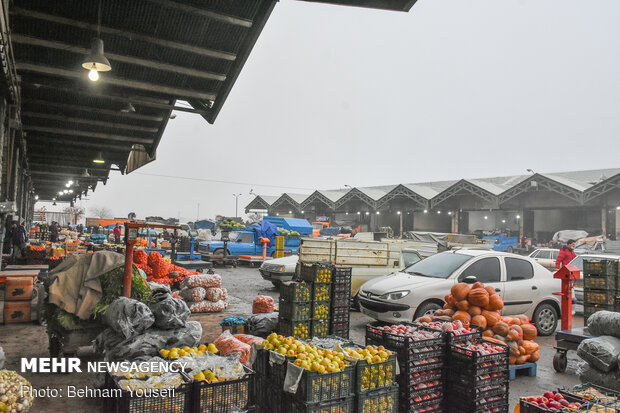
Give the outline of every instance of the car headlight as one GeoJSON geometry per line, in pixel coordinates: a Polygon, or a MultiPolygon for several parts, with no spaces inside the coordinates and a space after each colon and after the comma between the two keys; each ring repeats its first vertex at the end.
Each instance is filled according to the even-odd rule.
{"type": "Polygon", "coordinates": [[[380,298],[390,300],[398,300],[408,295],[411,292],[408,290],[405,290],[401,291],[391,292],[380,296],[380,298]]]}
{"type": "Polygon", "coordinates": [[[284,266],[280,266],[278,269],[279,272],[283,272],[285,271],[285,267],[284,266]]]}

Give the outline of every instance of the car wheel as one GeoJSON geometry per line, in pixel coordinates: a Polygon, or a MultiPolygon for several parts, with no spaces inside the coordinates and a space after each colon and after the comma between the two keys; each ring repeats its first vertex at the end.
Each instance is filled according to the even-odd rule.
{"type": "Polygon", "coordinates": [[[442,309],[441,305],[435,302],[426,302],[428,303],[424,303],[418,307],[416,311],[414,316],[414,320],[425,315],[431,315],[436,311],[442,309]]]}
{"type": "Polygon", "coordinates": [[[543,336],[548,336],[554,333],[557,327],[558,320],[559,316],[554,306],[548,303],[541,303],[536,309],[533,315],[533,324],[537,327],[538,331],[538,335],[543,336]]]}
{"type": "Polygon", "coordinates": [[[226,255],[223,248],[219,248],[215,250],[214,249],[213,255],[216,256],[224,256],[226,255]]]}
{"type": "Polygon", "coordinates": [[[507,252],[509,253],[513,253],[513,251],[514,251],[512,246],[510,247],[508,247],[507,252]]]}

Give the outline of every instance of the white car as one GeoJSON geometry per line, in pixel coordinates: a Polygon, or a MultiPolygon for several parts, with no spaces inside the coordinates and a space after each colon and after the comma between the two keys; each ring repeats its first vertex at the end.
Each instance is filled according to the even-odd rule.
{"type": "Polygon", "coordinates": [[[295,272],[299,258],[296,254],[291,256],[268,260],[266,261],[260,266],[259,271],[264,279],[272,282],[276,288],[283,282],[291,281],[295,272]]]}
{"type": "Polygon", "coordinates": [[[507,315],[524,314],[531,318],[538,329],[540,335],[551,335],[556,329],[560,313],[560,299],[552,293],[561,291],[561,281],[553,278],[551,273],[532,259],[509,253],[484,250],[465,250],[444,252],[431,256],[408,267],[403,271],[371,280],[362,285],[358,296],[361,310],[364,314],[381,321],[395,323],[412,320],[441,308],[444,304],[443,297],[449,293],[452,286],[459,282],[470,282],[479,281],[494,288],[502,297],[505,304],[502,314],[507,315]]]}
{"type": "Polygon", "coordinates": [[[560,251],[559,249],[543,248],[539,248],[532,252],[529,257],[533,259],[544,267],[551,271],[557,271],[555,264],[558,257],[560,251]]]}

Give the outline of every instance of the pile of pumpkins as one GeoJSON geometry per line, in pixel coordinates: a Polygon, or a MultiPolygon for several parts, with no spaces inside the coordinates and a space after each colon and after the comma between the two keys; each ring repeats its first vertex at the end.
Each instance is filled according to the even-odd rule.
{"type": "Polygon", "coordinates": [[[479,326],[483,331],[482,336],[490,341],[508,345],[510,350],[510,364],[522,364],[528,362],[537,362],[540,356],[538,343],[533,342],[537,336],[537,329],[524,314],[512,317],[502,317],[500,311],[504,305],[502,298],[498,295],[493,287],[477,282],[471,285],[466,283],[455,284],[451,289],[451,293],[444,297],[445,304],[443,309],[436,311],[434,315],[448,321],[461,321],[464,325],[479,326]]]}

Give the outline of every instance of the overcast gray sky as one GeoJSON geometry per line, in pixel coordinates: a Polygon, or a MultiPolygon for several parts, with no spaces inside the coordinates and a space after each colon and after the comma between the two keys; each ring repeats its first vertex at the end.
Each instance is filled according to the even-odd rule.
{"type": "Polygon", "coordinates": [[[106,186],[100,185],[85,206],[107,206],[119,217],[133,211],[139,215],[181,216],[182,220],[194,220],[200,202],[200,218],[211,218],[218,214],[235,215],[234,193],[241,193],[239,211],[253,198],[248,191],[269,195],[342,187],[346,185],[361,186],[520,174],[527,168],[547,172],[620,166],[617,152],[620,121],[620,0],[531,0],[419,0],[409,13],[392,12],[283,0],[277,4],[214,126],[197,115],[182,113],[168,123],[155,162],[126,177],[114,172],[106,186]],[[245,184],[223,184],[147,176],[140,173],[171,175],[240,182],[245,184]]]}

